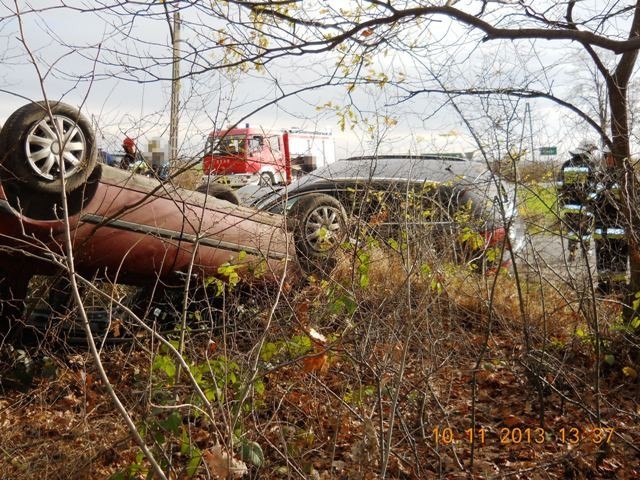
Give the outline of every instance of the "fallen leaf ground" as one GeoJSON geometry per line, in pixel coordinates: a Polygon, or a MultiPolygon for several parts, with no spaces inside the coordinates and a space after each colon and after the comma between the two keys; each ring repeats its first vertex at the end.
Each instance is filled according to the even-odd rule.
{"type": "MultiPolygon", "coordinates": [[[[238,365],[237,378],[246,378],[252,364],[258,367],[248,396],[240,403],[244,383],[226,373],[213,404],[214,420],[208,422],[196,413],[193,391],[184,377],[177,384],[151,367],[161,350],[150,340],[104,348],[102,358],[112,383],[139,426],[153,418],[170,419],[161,407],[179,404],[178,425],[167,426],[160,436],[148,426],[145,438],[169,463],[170,478],[215,478],[200,457],[189,470],[189,451],[209,452],[240,437],[260,446],[265,458],[259,467],[243,457],[248,470],[244,478],[433,479],[629,479],[640,478],[640,389],[633,359],[637,354],[627,336],[614,328],[618,312],[608,304],[599,306],[603,339],[596,396],[596,353],[583,316],[569,305],[568,297],[547,292],[545,309],[540,308],[539,291],[527,293],[524,311],[511,286],[503,286],[494,297],[484,297],[466,279],[443,279],[443,288],[435,288],[432,281],[414,284],[413,297],[389,296],[389,288],[380,280],[362,296],[352,295],[354,307],[336,301],[336,294],[320,282],[294,294],[278,310],[255,365],[256,330],[267,321],[268,311],[257,306],[238,310],[233,324],[204,337],[194,336],[186,355],[196,364],[201,359],[224,359],[238,365]],[[309,326],[320,332],[324,342],[309,339],[309,326]]],[[[146,477],[148,466],[110,400],[87,351],[51,347],[30,350],[37,364],[45,354],[51,359],[45,369],[40,363],[30,384],[4,384],[0,400],[0,479],[85,479],[146,477]]]]}

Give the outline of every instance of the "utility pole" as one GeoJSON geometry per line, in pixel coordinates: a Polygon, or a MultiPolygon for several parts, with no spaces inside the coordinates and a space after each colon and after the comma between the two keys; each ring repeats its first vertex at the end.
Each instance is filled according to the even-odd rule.
{"type": "Polygon", "coordinates": [[[178,145],[178,117],[179,113],[180,67],[180,53],[179,49],[180,33],[180,13],[176,11],[173,17],[173,45],[172,68],[172,80],[170,108],[171,108],[170,117],[170,137],[169,141],[170,145],[169,159],[171,164],[175,165],[177,159],[178,145]]]}
{"type": "MultiPolygon", "coordinates": [[[[531,159],[533,163],[536,159],[533,136],[532,117],[530,105],[528,102],[525,105],[524,124],[528,118],[529,128],[529,137],[531,152],[531,159]]],[[[524,126],[523,129],[524,131],[524,126]]]]}

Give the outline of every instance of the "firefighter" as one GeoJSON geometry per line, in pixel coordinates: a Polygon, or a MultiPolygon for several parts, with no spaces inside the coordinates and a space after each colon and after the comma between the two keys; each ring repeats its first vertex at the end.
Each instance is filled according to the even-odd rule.
{"type": "Polygon", "coordinates": [[[589,249],[594,215],[591,205],[596,185],[595,159],[594,154],[599,148],[593,143],[584,139],[575,150],[570,151],[571,157],[561,167],[557,181],[558,191],[558,202],[563,226],[565,230],[570,262],[575,259],[578,247],[586,253],[589,249]]]}
{"type": "Polygon", "coordinates": [[[627,281],[628,246],[626,239],[626,234],[624,218],[619,208],[620,202],[620,188],[615,178],[613,157],[609,148],[604,146],[603,153],[603,160],[594,202],[595,223],[593,236],[596,248],[597,290],[601,293],[623,292],[627,281]]]}
{"type": "Polygon", "coordinates": [[[122,144],[122,147],[125,152],[125,156],[123,157],[120,164],[120,168],[125,170],[129,170],[136,161],[137,153],[137,148],[135,144],[134,140],[129,137],[125,137],[122,144]]]}

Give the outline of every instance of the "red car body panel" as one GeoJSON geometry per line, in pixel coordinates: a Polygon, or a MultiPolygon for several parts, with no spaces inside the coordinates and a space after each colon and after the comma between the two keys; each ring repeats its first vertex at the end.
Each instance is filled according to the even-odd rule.
{"type": "MultiPolygon", "coordinates": [[[[145,284],[159,279],[166,280],[187,272],[191,261],[195,259],[193,274],[217,276],[219,267],[227,262],[239,261],[248,265],[266,262],[271,278],[284,273],[286,260],[293,257],[295,250],[282,218],[174,186],[100,164],[83,190],[84,201],[77,199],[73,214],[69,218],[76,270],[88,275],[99,274],[124,283],[145,284]],[[192,255],[197,243],[197,254],[192,255]]],[[[6,254],[0,256],[0,266],[9,271],[15,271],[17,258],[23,263],[21,267],[33,274],[48,273],[56,269],[47,250],[57,254],[64,254],[64,222],[52,214],[30,216],[20,212],[21,205],[28,203],[30,194],[12,186],[10,195],[0,184],[0,247],[6,254]]]]}

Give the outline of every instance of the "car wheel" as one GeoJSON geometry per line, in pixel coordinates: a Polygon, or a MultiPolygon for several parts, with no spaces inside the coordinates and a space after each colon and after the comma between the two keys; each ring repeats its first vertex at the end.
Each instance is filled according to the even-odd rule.
{"type": "Polygon", "coordinates": [[[294,221],[294,237],[297,251],[303,266],[320,266],[331,267],[333,262],[333,255],[346,236],[346,214],[344,208],[337,199],[325,194],[315,194],[305,196],[296,202],[290,214],[294,221]]]}
{"type": "Polygon", "coordinates": [[[225,200],[233,204],[238,205],[240,204],[238,197],[234,191],[230,186],[211,182],[210,183],[201,185],[197,189],[198,192],[220,199],[225,200]]]}
{"type": "Polygon", "coordinates": [[[46,102],[34,102],[21,107],[10,116],[0,134],[0,152],[2,152],[2,173],[27,184],[32,190],[50,193],[62,193],[61,177],[65,178],[65,189],[67,193],[82,186],[94,169],[97,162],[97,151],[94,133],[90,123],[76,108],[59,102],[49,102],[49,110],[46,102]]]}
{"type": "Polygon", "coordinates": [[[275,183],[275,179],[273,174],[270,172],[264,172],[260,174],[259,186],[271,186],[275,183]]]}

